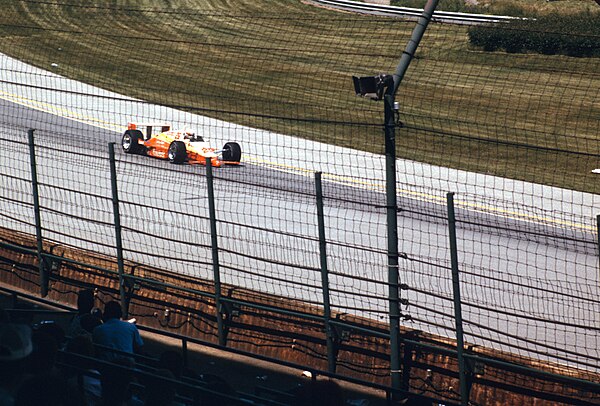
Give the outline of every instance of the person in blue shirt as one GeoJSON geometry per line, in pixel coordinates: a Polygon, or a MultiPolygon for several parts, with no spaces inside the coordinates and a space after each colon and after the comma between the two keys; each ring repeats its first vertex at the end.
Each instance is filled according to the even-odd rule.
{"type": "MultiPolygon", "coordinates": [[[[103,317],[104,323],[94,328],[92,336],[94,344],[96,344],[128,354],[140,353],[143,346],[143,341],[135,324],[121,320],[122,314],[120,304],[116,301],[111,301],[105,304],[103,317]]],[[[102,348],[98,348],[98,357],[108,361],[112,361],[124,355],[117,352],[102,348]]]]}

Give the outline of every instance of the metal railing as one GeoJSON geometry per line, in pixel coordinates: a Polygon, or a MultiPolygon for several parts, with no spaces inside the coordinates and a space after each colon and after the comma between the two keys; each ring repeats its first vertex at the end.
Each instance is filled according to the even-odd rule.
{"type": "MultiPolygon", "coordinates": [[[[124,272],[126,253],[125,246],[116,239],[115,244],[117,271],[100,266],[85,263],[48,252],[44,248],[45,238],[43,234],[45,228],[39,211],[44,207],[34,200],[33,209],[39,213],[35,215],[36,239],[36,248],[24,248],[14,244],[4,243],[0,244],[5,249],[17,251],[35,256],[39,259],[40,291],[42,296],[50,289],[49,283],[53,280],[52,266],[58,261],[92,269],[111,275],[119,280],[119,295],[123,308],[127,309],[131,293],[125,292],[124,288],[132,283],[140,282],[164,288],[175,289],[192,294],[207,297],[215,303],[216,312],[218,344],[212,344],[219,348],[228,348],[225,320],[219,318],[225,317],[224,308],[226,304],[289,316],[314,323],[321,324],[326,332],[328,371],[313,370],[316,375],[335,376],[339,343],[334,340],[335,336],[334,332],[341,328],[358,334],[389,339],[389,331],[367,325],[359,325],[332,317],[327,305],[331,301],[328,282],[331,275],[327,265],[327,237],[323,231],[319,232],[322,300],[321,314],[291,309],[244,299],[226,297],[222,291],[223,287],[215,281],[220,280],[220,260],[218,255],[212,255],[212,264],[214,279],[214,290],[209,292],[148,279],[124,272]]],[[[459,378],[461,385],[462,399],[468,399],[468,390],[474,378],[473,371],[469,364],[474,362],[552,379],[567,384],[594,390],[600,389],[600,383],[553,373],[471,353],[465,350],[463,331],[461,327],[461,307],[463,303],[460,297],[459,263],[457,256],[456,230],[451,228],[450,255],[453,259],[452,266],[454,293],[452,297],[456,326],[456,342],[454,349],[407,338],[402,339],[403,345],[423,349],[459,358],[459,378]]],[[[126,162],[116,159],[114,147],[111,143],[109,150],[109,161],[111,165],[111,183],[115,236],[118,235],[121,214],[118,209],[123,202],[119,199],[118,167],[126,162]]],[[[220,248],[217,243],[219,230],[215,206],[214,202],[208,205],[211,226],[209,233],[213,242],[210,251],[218,253],[220,248]]],[[[316,201],[318,224],[324,223],[322,186],[319,173],[315,173],[316,201]]],[[[453,194],[447,194],[447,220],[449,225],[456,228],[453,194]]],[[[28,140],[31,162],[35,163],[36,150],[33,130],[29,132],[28,140]]],[[[39,185],[36,181],[36,171],[32,171],[32,193],[39,195],[39,185]]],[[[206,172],[207,186],[212,183],[214,175],[209,165],[206,172]]],[[[261,359],[260,355],[247,353],[231,349],[235,352],[261,359]]],[[[214,191],[207,196],[208,201],[214,201],[214,191]]],[[[179,337],[185,341],[191,338],[179,337]]],[[[282,365],[296,365],[283,362],[282,365]]],[[[591,358],[589,366],[594,364],[591,358]]]]}
{"type": "MultiPolygon", "coordinates": [[[[374,4],[349,0],[310,0],[314,3],[343,10],[379,15],[412,18],[418,18],[422,13],[422,9],[374,4]]],[[[473,25],[478,24],[504,22],[509,21],[517,17],[466,13],[441,11],[437,10],[433,15],[433,21],[438,21],[447,23],[466,24],[473,25]]]]}
{"type": "MultiPolygon", "coordinates": [[[[325,377],[352,384],[357,385],[363,389],[371,389],[383,392],[388,403],[392,405],[393,394],[402,396],[416,401],[441,402],[443,400],[404,391],[398,391],[391,387],[318,369],[313,367],[258,354],[179,334],[171,331],[154,328],[142,325],[137,325],[139,330],[162,337],[166,337],[180,341],[180,348],[184,366],[189,367],[190,352],[189,343],[206,348],[211,348],[225,353],[244,357],[253,360],[263,361],[279,367],[284,367],[297,370],[300,377],[300,372],[308,372],[310,386],[320,377],[325,377]]],[[[128,357],[133,357],[139,365],[133,370],[103,360],[61,350],[61,366],[72,369],[79,369],[80,361],[85,361],[99,367],[112,367],[126,370],[140,374],[145,377],[150,377],[196,391],[200,394],[212,394],[216,396],[222,395],[204,387],[199,383],[176,381],[156,375],[150,370],[143,366],[157,360],[150,355],[130,354],[94,343],[95,347],[128,357]],[[64,357],[69,357],[78,361],[73,364],[64,357]]],[[[0,292],[11,296],[13,307],[17,307],[18,302],[24,299],[30,302],[39,304],[45,308],[23,309],[7,308],[9,314],[18,316],[19,320],[25,315],[30,317],[43,315],[45,320],[52,319],[51,316],[74,315],[76,309],[64,304],[26,293],[13,290],[4,286],[0,286],[0,292]],[[54,308],[60,310],[52,310],[46,308],[54,308]]],[[[244,402],[250,398],[259,404],[272,404],[268,398],[262,398],[259,394],[252,396],[246,393],[240,393],[238,397],[225,394],[222,398],[244,402]]],[[[458,405],[451,401],[444,400],[443,403],[449,405],[458,405]]],[[[261,388],[268,392],[270,388],[261,388]]],[[[5,244],[0,243],[2,247],[6,248],[5,244]]],[[[85,373],[85,368],[79,371],[85,373]]],[[[278,309],[268,308],[272,311],[278,309]]]]}

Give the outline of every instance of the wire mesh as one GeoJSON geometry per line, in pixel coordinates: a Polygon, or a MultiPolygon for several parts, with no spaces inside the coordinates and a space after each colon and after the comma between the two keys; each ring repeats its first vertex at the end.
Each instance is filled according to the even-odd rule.
{"type": "MultiPolygon", "coordinates": [[[[200,11],[186,2],[178,4],[155,2],[74,2],[0,1],[4,13],[0,17],[0,126],[2,227],[34,234],[34,226],[26,130],[35,127],[44,238],[114,256],[114,232],[107,142],[119,142],[128,122],[170,123],[174,129],[192,128],[218,152],[227,141],[242,145],[242,166],[215,167],[215,196],[221,281],[226,284],[318,305],[323,304],[313,171],[323,171],[326,232],[332,313],[388,321],[388,302],[383,105],[355,97],[350,77],[392,72],[415,23],[401,19],[340,13],[299,3],[240,2],[233,11],[215,3],[200,11]]],[[[404,326],[451,338],[455,335],[445,193],[457,192],[459,252],[466,341],[527,357],[598,371],[599,284],[596,212],[600,203],[598,175],[590,172],[599,165],[600,59],[483,50],[469,43],[467,26],[440,24],[430,26],[398,93],[402,125],[397,130],[398,227],[404,326]]],[[[125,260],[212,281],[213,270],[205,170],[202,165],[174,165],[167,161],[117,152],[118,185],[125,260]]]]}
{"type": "Polygon", "coordinates": [[[35,227],[30,160],[29,159],[29,148],[27,140],[27,133],[25,128],[12,125],[3,126],[0,138],[0,147],[3,152],[3,158],[0,162],[2,177],[0,185],[0,211],[2,215],[2,225],[10,229],[20,231],[31,234],[35,234],[35,227]]]}

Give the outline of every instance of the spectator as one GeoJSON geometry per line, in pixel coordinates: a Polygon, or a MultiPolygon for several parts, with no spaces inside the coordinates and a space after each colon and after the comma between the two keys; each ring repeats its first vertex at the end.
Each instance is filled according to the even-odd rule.
{"type": "Polygon", "coordinates": [[[94,357],[94,348],[90,336],[84,335],[79,335],[70,340],[66,348],[67,354],[77,354],[86,358],[76,357],[72,357],[70,364],[77,365],[80,369],[77,373],[73,374],[67,380],[69,387],[80,393],[88,406],[100,405],[102,395],[100,377],[100,372],[93,368],[93,363],[90,359],[94,357]]]}
{"type": "Polygon", "coordinates": [[[89,289],[86,289],[79,291],[77,301],[77,313],[72,319],[67,332],[69,337],[73,337],[82,334],[89,334],[82,326],[81,319],[87,315],[91,315],[91,312],[94,307],[94,294],[93,290],[89,289]]]}
{"type": "Polygon", "coordinates": [[[13,405],[18,387],[26,377],[25,372],[26,359],[31,353],[33,349],[30,327],[26,325],[4,322],[0,324],[0,405],[13,405]]]}
{"type": "Polygon", "coordinates": [[[48,373],[57,373],[55,365],[59,349],[56,338],[54,336],[43,330],[33,330],[32,337],[33,350],[29,358],[29,371],[32,375],[36,375],[48,373]]]}
{"type": "Polygon", "coordinates": [[[90,314],[84,314],[79,318],[79,322],[82,330],[79,331],[83,332],[79,335],[87,335],[91,339],[93,332],[94,328],[102,324],[102,319],[96,315],[90,314]]]}
{"type": "Polygon", "coordinates": [[[43,321],[34,325],[32,331],[32,338],[33,350],[28,359],[28,371],[31,375],[50,374],[57,374],[56,362],[58,355],[58,350],[62,347],[65,335],[64,329],[53,321],[43,321]]]}
{"type": "MultiPolygon", "coordinates": [[[[104,323],[94,328],[93,333],[93,342],[101,346],[106,347],[129,354],[139,353],[144,345],[136,326],[132,323],[121,320],[122,314],[121,308],[119,303],[115,301],[110,301],[105,305],[104,314],[104,323]]],[[[98,349],[98,357],[104,360],[111,361],[120,356],[118,352],[102,349],[98,349]]]]}

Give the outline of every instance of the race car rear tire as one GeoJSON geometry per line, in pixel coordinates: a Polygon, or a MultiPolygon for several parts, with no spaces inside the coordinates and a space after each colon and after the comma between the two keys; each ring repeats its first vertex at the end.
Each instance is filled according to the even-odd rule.
{"type": "Polygon", "coordinates": [[[180,141],[175,141],[170,144],[168,152],[168,158],[170,162],[178,164],[184,162],[187,156],[186,147],[184,143],[180,141]]]}
{"type": "Polygon", "coordinates": [[[230,162],[240,162],[242,153],[241,148],[239,144],[235,142],[229,142],[224,145],[222,155],[222,160],[230,162]]]}
{"type": "Polygon", "coordinates": [[[143,137],[142,133],[138,130],[127,130],[124,134],[122,138],[121,144],[124,152],[127,153],[137,154],[143,152],[144,147],[138,143],[143,137]]]}

